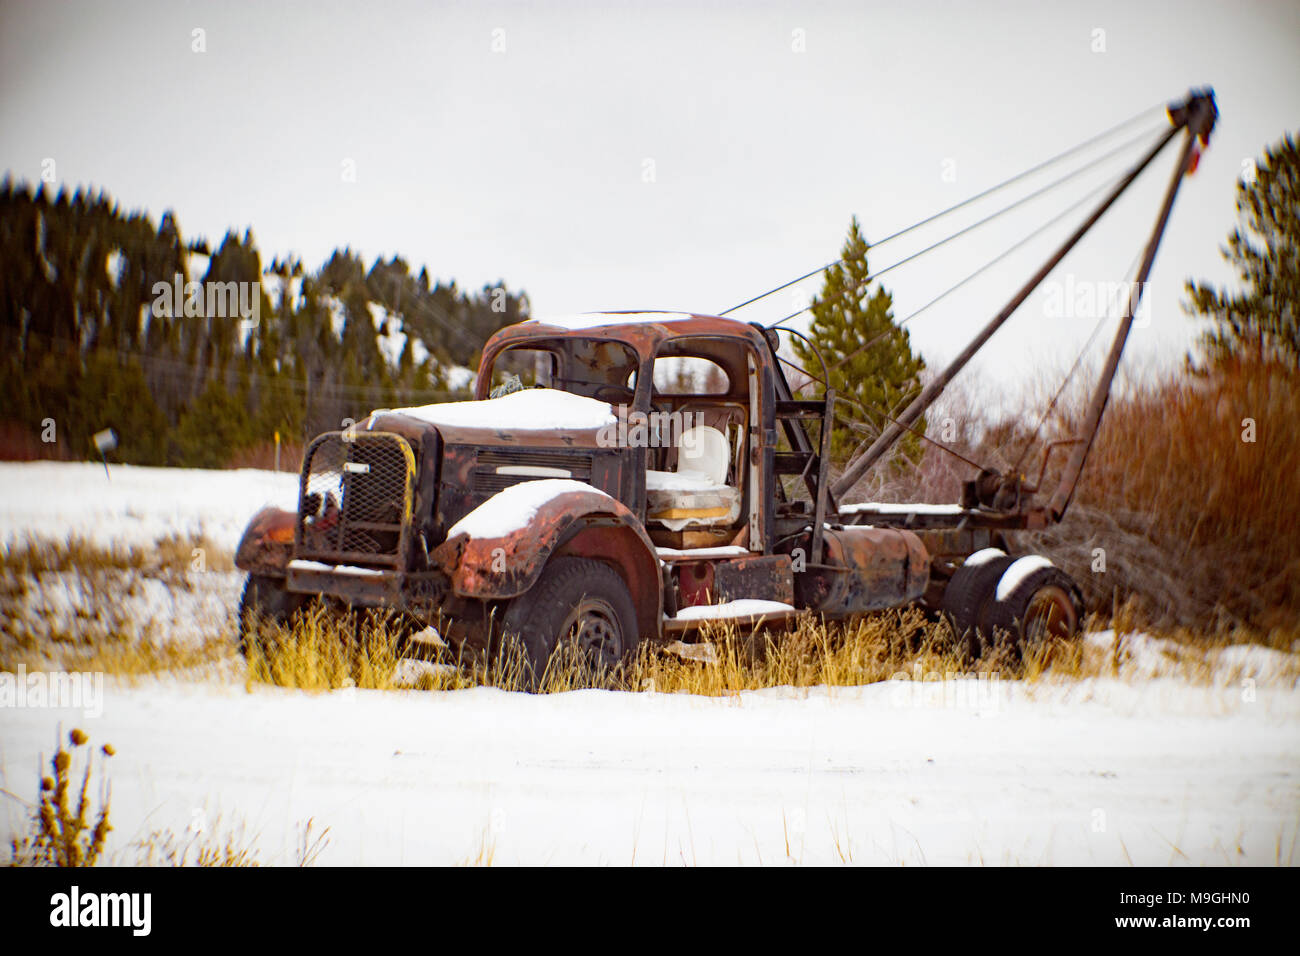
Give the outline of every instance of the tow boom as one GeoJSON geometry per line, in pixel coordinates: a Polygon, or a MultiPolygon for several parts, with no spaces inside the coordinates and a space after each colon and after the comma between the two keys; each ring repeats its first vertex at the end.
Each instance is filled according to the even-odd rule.
{"type": "Polygon", "coordinates": [[[1178,161],[1144,254],[1106,363],[1089,404],[1082,435],[1067,442],[1075,446],[1049,504],[1024,515],[1026,526],[1042,526],[1048,520],[1061,521],[1067,509],[1097,432],[1131,326],[1183,177],[1192,169],[1198,154],[1197,144],[1206,145],[1218,115],[1212,89],[1192,90],[1184,101],[1168,106],[1171,129],[1104,198],[1089,216],[963,350],[880,435],[867,450],[851,462],[831,490],[841,498],[883,454],[889,450],[942,394],[944,389],[1099,220],[1175,136],[1183,130],[1186,134],[1178,161]]]}

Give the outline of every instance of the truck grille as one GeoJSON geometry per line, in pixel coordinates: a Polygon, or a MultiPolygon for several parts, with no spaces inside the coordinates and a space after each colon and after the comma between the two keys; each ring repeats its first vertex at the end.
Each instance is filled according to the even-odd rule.
{"type": "Polygon", "coordinates": [[[582,482],[591,482],[593,456],[588,453],[539,452],[531,451],[496,451],[480,450],[478,454],[473,476],[473,492],[477,495],[491,495],[523,481],[552,477],[569,477],[582,482]]]}
{"type": "Polygon", "coordinates": [[[389,433],[330,433],[317,438],[307,449],[300,481],[297,556],[308,559],[324,559],[339,563],[399,565],[404,548],[406,529],[410,524],[415,463],[414,453],[405,439],[389,433]]]}

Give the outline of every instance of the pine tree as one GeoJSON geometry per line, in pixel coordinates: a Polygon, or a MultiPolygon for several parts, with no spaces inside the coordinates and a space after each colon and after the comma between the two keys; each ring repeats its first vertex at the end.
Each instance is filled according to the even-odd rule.
{"type": "Polygon", "coordinates": [[[1253,176],[1238,181],[1236,206],[1239,221],[1221,252],[1237,273],[1244,288],[1234,293],[1202,283],[1188,282],[1186,288],[1192,299],[1185,307],[1190,314],[1210,320],[1212,327],[1200,340],[1212,362],[1241,358],[1278,362],[1293,371],[1300,370],[1300,144],[1289,134],[1267,151],[1253,176]]]}
{"type": "MultiPolygon", "coordinates": [[[[891,295],[877,282],[872,293],[867,257],[868,245],[854,216],[844,245],[840,262],[826,270],[822,289],[810,308],[813,318],[809,334],[830,370],[830,384],[837,394],[858,403],[856,407],[837,402],[837,419],[860,423],[866,430],[837,427],[832,442],[832,458],[843,463],[864,438],[874,437],[921,390],[920,373],[926,368],[923,359],[912,351],[908,332],[894,324],[891,295]]],[[[796,337],[792,345],[805,370],[819,375],[821,367],[809,347],[796,337]]],[[[920,438],[915,434],[907,434],[897,445],[912,461],[920,457],[920,438]]],[[[917,432],[925,432],[924,417],[913,426],[917,432]]],[[[815,394],[822,395],[825,389],[818,383],[815,394]]]]}
{"type": "Polygon", "coordinates": [[[242,395],[231,394],[215,377],[182,415],[174,434],[176,464],[186,467],[218,469],[224,467],[232,455],[251,444],[253,426],[242,395]]]}

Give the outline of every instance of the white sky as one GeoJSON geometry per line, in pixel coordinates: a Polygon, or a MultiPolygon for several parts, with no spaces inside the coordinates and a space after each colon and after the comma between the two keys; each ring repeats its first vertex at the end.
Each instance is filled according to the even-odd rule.
{"type": "MultiPolygon", "coordinates": [[[[472,4],[4,3],[0,7],[0,167],[33,182],[51,157],[61,183],[102,185],[127,208],[176,212],[186,236],[219,240],[227,228],[251,226],[266,259],[292,251],[314,269],[334,247],[349,244],[369,261],[395,253],[467,288],[504,280],[529,292],[535,313],[617,309],[671,309],[714,313],[836,257],[853,213],[872,239],[951,204],[1193,86],[1214,85],[1222,115],[1212,147],[1182,193],[1153,276],[1151,326],[1135,331],[1128,359],[1135,370],[1178,362],[1195,326],[1177,307],[1184,278],[1228,276],[1217,251],[1234,220],[1233,189],[1243,162],[1300,125],[1300,6],[1295,3],[472,4]],[[192,52],[194,28],[205,30],[206,52],[192,52]],[[343,161],[355,162],[356,182],[343,182],[343,161]],[[1092,52],[1097,29],[1104,30],[1105,52],[1092,52]]],[[[1086,187],[1054,196],[886,277],[901,318],[1086,192],[1086,187]]],[[[1067,365],[1094,325],[1089,317],[1049,317],[1041,296],[1028,303],[979,361],[1008,385],[1067,365]]],[[[908,326],[932,366],[949,358],[1051,250],[1041,241],[908,326]]],[[[1175,156],[1172,147],[1059,276],[1118,281],[1141,247],[1175,156]]],[[[872,253],[876,269],[996,207],[978,208],[872,253]]],[[[787,291],[741,314],[768,322],[797,308],[787,291]]]]}

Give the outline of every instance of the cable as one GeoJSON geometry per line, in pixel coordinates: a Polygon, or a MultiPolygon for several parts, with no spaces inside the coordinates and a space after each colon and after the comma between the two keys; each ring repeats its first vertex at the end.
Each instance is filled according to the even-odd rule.
{"type": "MultiPolygon", "coordinates": [[[[1113,187],[1122,179],[1122,175],[1097,186],[1082,197],[991,259],[902,319],[894,323],[895,328],[900,328],[958,289],[969,283],[1069,215],[1101,193],[1113,187]]],[[[891,333],[887,331],[871,339],[830,366],[832,373],[891,333]]],[[[808,386],[809,382],[796,389],[796,394],[808,386]]]]}
{"type": "MultiPolygon", "coordinates": [[[[1145,133],[1138,137],[1128,141],[1116,148],[1041,188],[930,245],[895,262],[876,272],[863,277],[854,287],[855,292],[888,272],[916,259],[974,230],[1039,197],[1090,170],[1097,165],[1140,142],[1152,138],[1152,134],[1145,133]]],[[[766,327],[776,328],[813,308],[809,305],[766,327]]],[[[837,264],[833,263],[828,268],[837,264]]]]}
{"type": "MultiPolygon", "coordinates": [[[[1160,103],[1147,108],[1116,125],[1068,149],[974,195],[897,231],[870,245],[874,248],[891,241],[1005,188],[1095,144],[1134,124],[1156,110],[1165,110],[1168,104],[1160,103]]],[[[724,316],[814,276],[843,261],[838,259],[832,262],[729,308],[718,314],[724,316]]]]}

